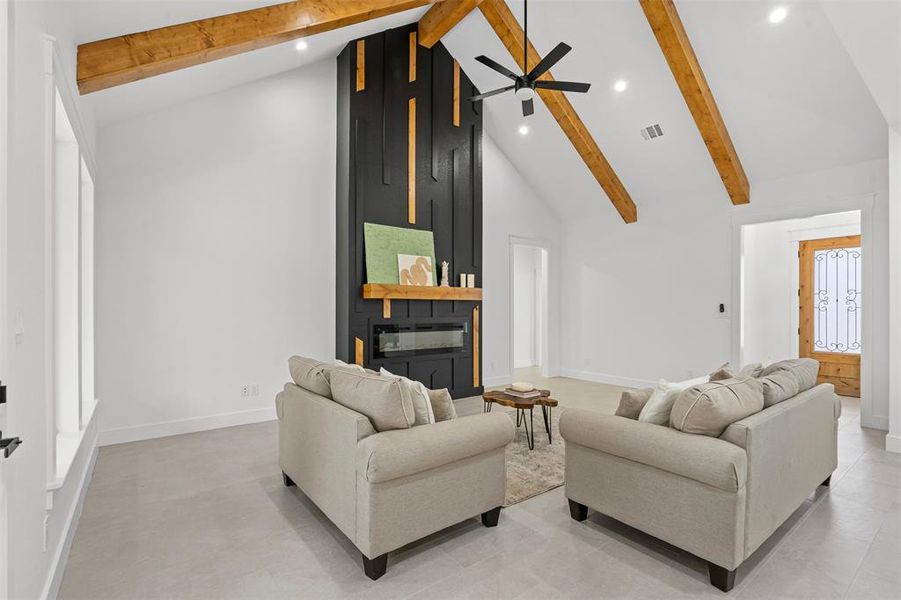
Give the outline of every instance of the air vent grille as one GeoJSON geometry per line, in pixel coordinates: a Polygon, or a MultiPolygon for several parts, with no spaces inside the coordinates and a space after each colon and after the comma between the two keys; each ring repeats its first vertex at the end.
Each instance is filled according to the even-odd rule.
{"type": "Polygon", "coordinates": [[[641,134],[644,139],[649,141],[655,138],[661,137],[664,134],[659,124],[654,124],[641,130],[641,134]]]}

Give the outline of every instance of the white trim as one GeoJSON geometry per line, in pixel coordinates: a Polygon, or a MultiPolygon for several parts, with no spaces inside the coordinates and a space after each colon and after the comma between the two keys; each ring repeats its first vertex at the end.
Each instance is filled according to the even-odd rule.
{"type": "Polygon", "coordinates": [[[55,599],[58,594],[69,555],[83,507],[98,455],[98,449],[96,443],[91,452],[91,458],[87,461],[81,476],[78,490],[76,494],[76,501],[72,505],[66,520],[60,542],[54,555],[41,595],[42,600],[55,599]]]}
{"type": "Polygon", "coordinates": [[[896,453],[901,453],[901,436],[890,434],[886,434],[886,451],[896,453]]]}
{"type": "MultiPolygon", "coordinates": [[[[741,291],[742,283],[742,227],[746,225],[812,217],[822,215],[859,210],[861,215],[860,224],[860,234],[862,238],[862,251],[865,256],[873,256],[874,233],[873,214],[878,192],[872,192],[812,204],[794,205],[787,203],[778,208],[759,210],[753,208],[732,217],[732,297],[733,313],[740,316],[732,320],[731,356],[733,364],[742,364],[742,342],[741,337],[742,317],[741,291]]],[[[887,419],[886,415],[875,415],[873,411],[873,358],[875,354],[872,334],[872,319],[864,317],[862,325],[863,348],[861,354],[861,426],[879,429],[887,419]]],[[[863,315],[873,315],[873,294],[864,293],[863,304],[863,315]]],[[[872,269],[862,269],[863,290],[871,290],[872,269]]]]}
{"type": "Polygon", "coordinates": [[[165,422],[160,422],[136,426],[101,431],[98,438],[98,446],[103,446],[164,437],[235,426],[275,420],[277,418],[274,406],[268,408],[254,409],[165,422]]]}
{"type": "Polygon", "coordinates": [[[565,377],[630,388],[644,388],[656,386],[656,381],[637,378],[626,377],[609,374],[578,370],[565,368],[561,370],[561,376],[565,377]]]}

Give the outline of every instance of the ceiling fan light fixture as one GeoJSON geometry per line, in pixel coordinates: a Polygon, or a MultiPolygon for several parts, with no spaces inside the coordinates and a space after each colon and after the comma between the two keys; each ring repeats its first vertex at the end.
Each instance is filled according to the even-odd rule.
{"type": "Polygon", "coordinates": [[[526,101],[530,100],[534,98],[534,91],[531,87],[524,86],[517,89],[516,88],[515,95],[519,101],[526,101]]]}

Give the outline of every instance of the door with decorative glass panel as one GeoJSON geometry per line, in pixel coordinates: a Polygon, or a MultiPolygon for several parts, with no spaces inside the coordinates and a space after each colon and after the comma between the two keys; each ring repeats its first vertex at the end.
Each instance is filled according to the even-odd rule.
{"type": "Polygon", "coordinates": [[[861,272],[862,264],[861,241],[858,235],[803,241],[799,245],[799,305],[800,309],[799,356],[815,358],[821,364],[817,383],[833,383],[839,395],[860,397],[860,373],[862,306],[861,272]]]}

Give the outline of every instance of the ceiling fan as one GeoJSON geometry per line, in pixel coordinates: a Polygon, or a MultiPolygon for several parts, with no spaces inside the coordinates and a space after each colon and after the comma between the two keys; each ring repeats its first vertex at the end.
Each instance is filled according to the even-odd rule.
{"type": "MultiPolygon", "coordinates": [[[[565,43],[561,42],[542,59],[530,72],[519,75],[484,55],[476,56],[475,60],[513,80],[514,84],[468,98],[469,101],[479,101],[489,97],[513,90],[517,98],[521,100],[523,116],[528,116],[534,113],[533,97],[536,89],[546,89],[562,91],[585,93],[591,88],[589,83],[547,80],[538,82],[538,78],[546,72],[570,51],[571,47],[565,43]]],[[[524,70],[528,63],[528,19],[527,0],[524,0],[523,59],[524,70]]]]}

